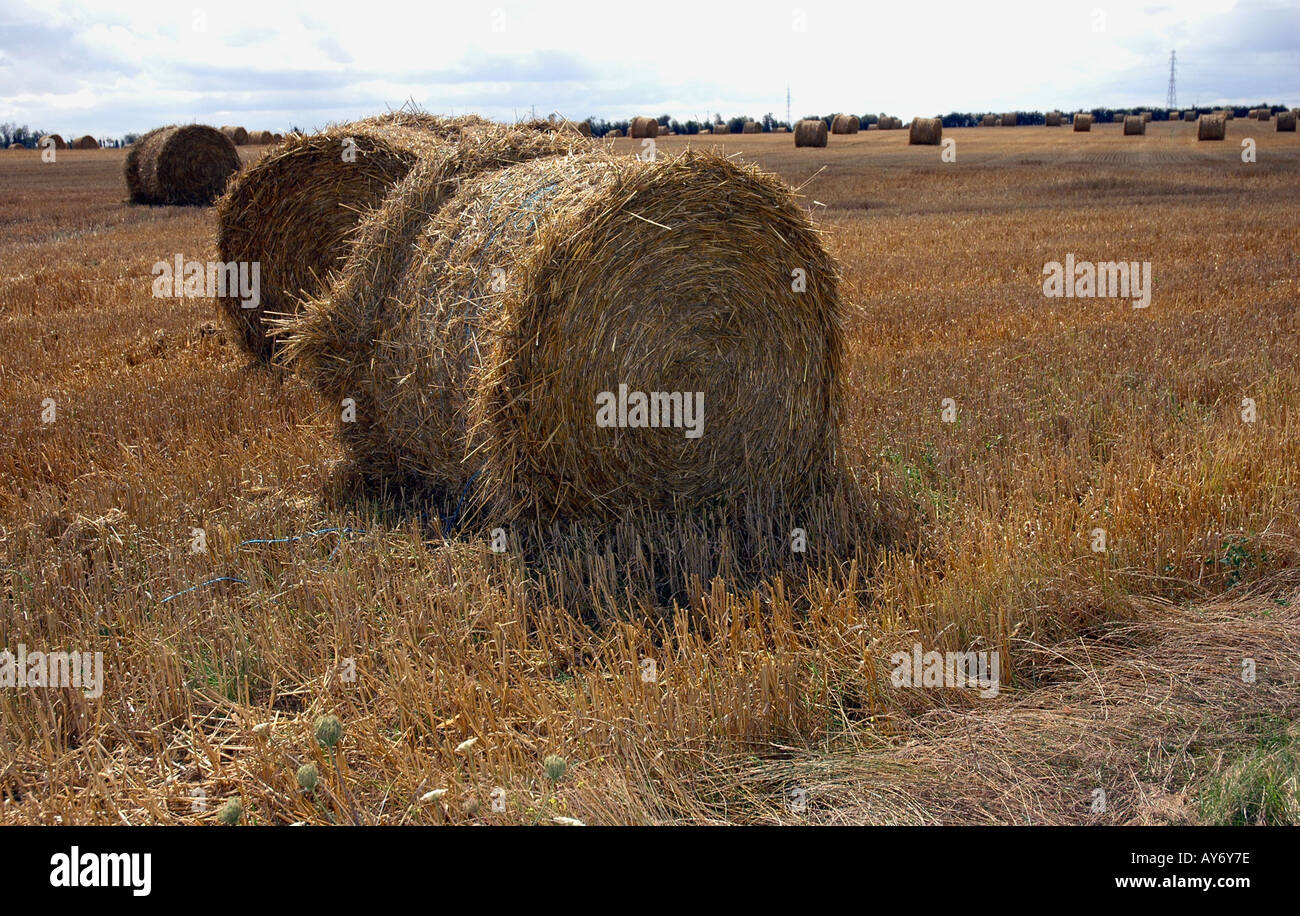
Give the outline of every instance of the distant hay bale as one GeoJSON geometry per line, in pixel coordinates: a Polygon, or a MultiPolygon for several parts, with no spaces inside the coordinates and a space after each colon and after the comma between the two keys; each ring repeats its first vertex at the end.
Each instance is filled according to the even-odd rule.
{"type": "Polygon", "coordinates": [[[265,130],[250,132],[249,139],[249,143],[253,145],[268,145],[275,142],[275,136],[272,132],[265,130]]]}
{"type": "Polygon", "coordinates": [[[1278,113],[1276,120],[1276,132],[1296,132],[1297,116],[1294,111],[1284,111],[1278,113]]]}
{"type": "Polygon", "coordinates": [[[828,131],[825,121],[818,119],[804,119],[797,123],[794,134],[796,147],[826,147],[828,131]]]}
{"type": "Polygon", "coordinates": [[[1223,116],[1207,114],[1198,119],[1197,140],[1224,140],[1226,131],[1226,120],[1223,116]]]}
{"type": "Polygon", "coordinates": [[[917,117],[912,120],[909,131],[909,145],[939,145],[942,137],[942,120],[938,118],[921,118],[917,117]]]}
{"type": "Polygon", "coordinates": [[[1017,126],[1017,114],[1013,112],[1003,113],[1001,120],[1002,126],[1017,126]]]}
{"type": "Polygon", "coordinates": [[[1053,127],[1057,127],[1061,126],[1062,120],[1062,114],[1056,110],[1052,112],[1048,112],[1045,116],[1045,126],[1053,127]]]}
{"type": "Polygon", "coordinates": [[[1272,110],[1268,108],[1262,108],[1257,110],[1256,115],[1257,120],[1263,122],[1271,120],[1272,114],[1272,110]]]}
{"type": "Polygon", "coordinates": [[[669,125],[664,125],[660,124],[658,128],[658,136],[666,136],[671,134],[671,130],[669,125]]]}
{"type": "Polygon", "coordinates": [[[743,133],[748,134],[755,134],[762,133],[762,127],[761,123],[754,121],[748,121],[743,126],[743,133]]]}
{"type": "Polygon", "coordinates": [[[1188,110],[1183,112],[1182,120],[1190,122],[1197,120],[1198,114],[1195,110],[1188,110]]]}
{"type": "Polygon", "coordinates": [[[156,128],[148,132],[131,146],[124,163],[124,177],[132,203],[156,205],[207,205],[224,193],[228,180],[240,169],[239,154],[229,137],[211,126],[191,124],[156,128]]]}
{"type": "Polygon", "coordinates": [[[1235,119],[1235,112],[1233,109],[1229,108],[1218,113],[1223,115],[1226,121],[1231,121],[1235,119]]]}
{"type": "Polygon", "coordinates": [[[1129,115],[1124,117],[1123,126],[1123,135],[1144,135],[1146,123],[1139,115],[1129,115]]]}
{"type": "Polygon", "coordinates": [[[1153,113],[1149,111],[1144,111],[1139,114],[1144,123],[1150,123],[1153,117],[1153,113]]]}
{"type": "Polygon", "coordinates": [[[72,141],[71,148],[82,150],[96,150],[100,148],[97,140],[93,137],[89,135],[84,135],[72,141]]]}
{"type": "Polygon", "coordinates": [[[774,133],[790,133],[790,128],[783,126],[778,126],[772,129],[774,133]]]}
{"type": "Polygon", "coordinates": [[[608,131],[605,135],[606,137],[618,139],[623,137],[623,133],[621,129],[615,128],[608,131]]]}
{"type": "Polygon", "coordinates": [[[56,133],[44,135],[39,139],[37,146],[43,149],[48,148],[47,140],[53,143],[53,148],[57,150],[65,150],[69,147],[61,135],[56,133]]]}
{"type": "Polygon", "coordinates": [[[21,143],[16,142],[12,142],[8,144],[8,150],[21,150],[27,148],[21,143]]]}
{"type": "Polygon", "coordinates": [[[998,120],[996,116],[992,114],[985,114],[981,119],[981,126],[988,127],[996,126],[998,120]]]}
{"type": "Polygon", "coordinates": [[[419,160],[435,160],[443,170],[447,193],[464,175],[529,158],[564,153],[581,140],[571,131],[538,131],[529,125],[507,128],[469,120],[400,112],[331,127],[315,135],[294,135],[241,174],[218,204],[218,248],[222,262],[260,263],[260,302],[256,308],[245,308],[237,292],[217,298],[242,347],[253,356],[266,360],[274,353],[273,343],[267,335],[267,315],[294,313],[301,297],[319,293],[332,270],[340,266],[348,240],[364,214],[378,205],[419,160]]]}
{"type": "Polygon", "coordinates": [[[838,114],[834,116],[831,127],[831,133],[838,134],[855,134],[859,132],[860,128],[860,120],[857,116],[848,114],[838,114]]]}
{"type": "Polygon", "coordinates": [[[1076,132],[1090,132],[1093,120],[1092,115],[1080,113],[1074,116],[1073,123],[1073,130],[1076,132]]]}
{"type": "Polygon", "coordinates": [[[418,163],[361,231],[337,283],[284,324],[286,361],[332,405],[353,397],[357,422],[340,424],[345,449],[359,469],[425,484],[441,505],[455,505],[476,522],[511,523],[612,517],[631,507],[662,510],[720,499],[800,500],[816,490],[837,459],[843,312],[835,266],[789,188],[781,180],[717,154],[698,152],[646,161],[596,150],[568,157],[542,159],[478,175],[438,208],[443,180],[431,163],[418,163]],[[681,411],[698,403],[702,396],[702,435],[688,437],[681,411]],[[807,289],[793,292],[788,265],[804,267],[807,289]],[[638,290],[635,302],[620,298],[619,290],[638,290]],[[622,396],[626,411],[610,405],[622,396]]]}
{"type": "Polygon", "coordinates": [[[571,126],[582,136],[590,138],[592,135],[592,128],[590,122],[585,120],[578,122],[570,122],[571,126]]]}
{"type": "Polygon", "coordinates": [[[720,134],[724,135],[730,133],[730,127],[726,124],[714,124],[712,130],[714,135],[720,134]]]}
{"type": "Polygon", "coordinates": [[[640,138],[657,137],[659,134],[659,124],[654,118],[644,117],[634,117],[631,122],[628,133],[629,137],[634,138],[640,138]]]}
{"type": "Polygon", "coordinates": [[[220,127],[220,131],[228,137],[237,146],[247,145],[249,141],[249,135],[246,129],[241,126],[233,126],[228,125],[220,127]]]}

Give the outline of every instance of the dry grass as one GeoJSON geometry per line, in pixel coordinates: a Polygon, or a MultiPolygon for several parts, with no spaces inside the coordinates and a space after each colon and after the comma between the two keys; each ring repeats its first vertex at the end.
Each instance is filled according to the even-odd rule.
{"type": "MultiPolygon", "coordinates": [[[[0,818],[7,823],[211,823],[219,799],[239,795],[253,822],[530,823],[565,814],[592,823],[1129,823],[1228,819],[1283,758],[1258,751],[1269,722],[1296,718],[1300,434],[1296,276],[1279,252],[1296,235],[1300,144],[1244,120],[1228,124],[1228,144],[1197,144],[1193,125],[1162,122],[1135,145],[1113,124],[1090,133],[956,130],[961,164],[944,164],[897,134],[864,133],[814,151],[770,135],[707,138],[803,187],[842,273],[847,301],[843,453],[871,504],[875,526],[858,549],[748,583],[729,572],[727,538],[702,521],[670,556],[645,554],[636,524],[611,533],[569,532],[566,552],[496,554],[476,536],[440,537],[437,520],[349,476],[330,428],[314,421],[315,396],[295,377],[249,367],[204,300],[161,303],[149,296],[150,264],[177,251],[215,253],[212,211],[123,207],[117,151],[69,151],[49,165],[33,150],[0,161],[0,311],[7,347],[0,380],[0,557],[7,597],[0,609],[0,643],[104,652],[107,686],[97,701],[68,690],[0,690],[0,818]],[[1006,671],[1000,696],[891,687],[888,653],[917,641],[939,648],[998,647],[1006,671]],[[1041,266],[1065,255],[1152,261],[1153,303],[1043,298],[1041,266]],[[346,728],[335,769],[310,736],[316,717],[336,712],[346,728]],[[323,776],[314,796],[297,790],[294,772],[313,760],[323,776]],[[552,786],[540,767],[545,754],[563,755],[569,771],[552,786]],[[1254,135],[1260,159],[1242,164],[1237,140],[1254,135]],[[1107,554],[1088,550],[1094,527],[1110,533],[1107,554]],[[955,398],[958,422],[940,422],[941,398],[955,398]],[[190,552],[193,527],[207,530],[207,554],[190,552]],[[808,791],[807,812],[786,807],[793,788],[808,791]],[[1256,400],[1258,421],[1242,422],[1241,398],[1256,400]],[[59,405],[55,423],[40,422],[43,398],[59,405]],[[1107,790],[1106,812],[1089,812],[1094,789],[1107,790]],[[1242,659],[1255,659],[1257,681],[1242,683],[1242,659]],[[505,812],[491,811],[491,788],[504,789],[505,812]]],[[[808,522],[811,543],[829,522],[808,522]]]]}

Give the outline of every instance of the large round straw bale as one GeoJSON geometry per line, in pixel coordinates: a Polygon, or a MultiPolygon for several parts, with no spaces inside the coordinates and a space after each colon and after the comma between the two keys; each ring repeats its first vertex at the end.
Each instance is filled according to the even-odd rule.
{"type": "Polygon", "coordinates": [[[1188,110],[1183,112],[1182,119],[1189,122],[1197,120],[1198,114],[1196,110],[1188,110]]]}
{"type": "Polygon", "coordinates": [[[228,125],[220,127],[220,131],[228,137],[237,146],[247,145],[249,141],[249,135],[246,129],[241,126],[235,126],[228,125]]]}
{"type": "Polygon", "coordinates": [[[984,114],[981,119],[981,126],[988,127],[997,126],[997,117],[993,114],[984,114]]]}
{"type": "Polygon", "coordinates": [[[1051,112],[1048,112],[1045,116],[1045,126],[1053,127],[1057,127],[1061,126],[1062,120],[1062,114],[1058,111],[1051,112]]]}
{"type": "Polygon", "coordinates": [[[1256,116],[1258,121],[1269,121],[1272,117],[1272,112],[1271,108],[1262,108],[1257,110],[1256,116]]]}
{"type": "Polygon", "coordinates": [[[820,119],[805,119],[799,121],[795,126],[795,147],[826,147],[828,131],[825,121],[820,119]]]}
{"type": "Polygon", "coordinates": [[[725,124],[714,124],[712,130],[714,135],[720,134],[725,135],[730,133],[730,129],[729,125],[724,123],[725,124]]]}
{"type": "Polygon", "coordinates": [[[743,126],[743,133],[748,134],[757,134],[762,132],[762,127],[761,123],[754,121],[747,121],[743,126]]]}
{"type": "Polygon", "coordinates": [[[835,134],[855,134],[859,132],[860,128],[860,120],[857,116],[849,114],[838,114],[834,116],[831,127],[831,132],[835,134]]]}
{"type": "Polygon", "coordinates": [[[1001,120],[1002,126],[1017,126],[1017,114],[1014,112],[1003,113],[1001,120]]]}
{"type": "Polygon", "coordinates": [[[83,135],[73,141],[71,145],[72,149],[89,150],[99,149],[99,143],[95,138],[89,135],[83,135]]]}
{"type": "Polygon", "coordinates": [[[1124,117],[1123,126],[1123,135],[1144,135],[1146,122],[1144,122],[1140,115],[1129,115],[1124,117]]]}
{"type": "Polygon", "coordinates": [[[42,149],[48,148],[48,145],[51,141],[55,150],[65,150],[69,147],[61,135],[56,133],[44,135],[39,140],[37,146],[42,149]]]}
{"type": "Polygon", "coordinates": [[[909,132],[909,145],[939,145],[942,137],[942,120],[938,118],[918,118],[912,120],[909,132]]]}
{"type": "Polygon", "coordinates": [[[256,308],[246,308],[237,291],[218,300],[247,353],[267,359],[274,350],[266,328],[267,315],[295,312],[300,297],[317,293],[345,254],[347,241],[364,213],[376,207],[419,159],[432,158],[447,164],[447,183],[465,172],[534,156],[566,152],[577,139],[576,133],[497,127],[474,117],[468,120],[399,112],[335,126],[314,135],[295,135],[247,169],[218,203],[218,246],[222,262],[260,263],[260,302],[256,308]],[[468,142],[480,132],[496,139],[490,148],[468,142]]]}
{"type": "Polygon", "coordinates": [[[1224,140],[1226,131],[1226,119],[1220,115],[1208,114],[1203,116],[1198,120],[1197,140],[1224,140]]]}
{"type": "Polygon", "coordinates": [[[1092,115],[1080,113],[1074,116],[1073,125],[1074,132],[1090,132],[1093,120],[1092,115]]]}
{"type": "Polygon", "coordinates": [[[232,141],[217,129],[206,125],[191,124],[157,128],[148,132],[133,144],[124,161],[124,177],[132,202],[157,205],[210,203],[223,193],[230,177],[240,169],[239,155],[232,141]]]}
{"type": "Polygon", "coordinates": [[[440,178],[430,162],[419,163],[367,223],[333,292],[305,303],[297,318],[286,323],[286,359],[333,404],[353,397],[357,422],[341,424],[346,449],[361,469],[422,481],[445,500],[495,523],[606,517],[634,505],[662,509],[720,498],[801,498],[827,474],[837,454],[843,311],[835,268],[790,190],[777,179],[720,155],[693,153],[647,161],[596,151],[518,164],[472,178],[431,217],[428,201],[439,194],[440,178]],[[698,438],[668,406],[697,404],[701,392],[704,423],[698,438]],[[598,409],[621,393],[630,410],[608,426],[598,409]],[[635,414],[638,391],[664,413],[635,414]],[[798,268],[807,287],[796,293],[789,278],[798,268]]]}
{"type": "Polygon", "coordinates": [[[1297,116],[1294,111],[1283,111],[1278,113],[1276,120],[1276,132],[1296,132],[1297,116]]]}
{"type": "Polygon", "coordinates": [[[657,137],[659,134],[659,124],[654,118],[644,117],[634,117],[631,121],[628,134],[632,138],[642,138],[657,137]]]}
{"type": "Polygon", "coordinates": [[[671,134],[671,130],[669,125],[660,124],[658,127],[658,136],[666,136],[671,134]]]}

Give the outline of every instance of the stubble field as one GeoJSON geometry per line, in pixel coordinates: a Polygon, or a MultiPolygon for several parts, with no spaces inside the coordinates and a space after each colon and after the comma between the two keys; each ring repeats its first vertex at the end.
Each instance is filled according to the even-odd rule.
{"type": "MultiPolygon", "coordinates": [[[[842,272],[847,324],[844,456],[871,509],[871,527],[854,553],[743,581],[714,552],[726,532],[703,532],[687,566],[707,572],[671,598],[628,582],[630,536],[549,558],[495,553],[478,531],[443,537],[426,512],[359,485],[343,461],[331,417],[292,372],[252,366],[228,338],[211,301],[153,298],[151,266],[161,259],[216,260],[213,210],[127,206],[119,150],[0,154],[0,647],[104,653],[103,696],[74,689],[0,688],[0,823],[213,823],[225,799],[240,798],[245,823],[763,823],[1048,823],[1289,822],[1300,818],[1295,712],[1300,696],[1300,255],[1300,139],[1269,124],[1234,120],[1223,143],[1197,143],[1194,124],[1150,123],[1145,137],[1121,137],[1121,125],[952,129],[957,161],[941,162],[939,147],[908,147],[906,130],[831,137],[828,149],[795,149],[790,135],[660,138],[659,154],[713,145],[777,173],[800,191],[842,272]],[[1043,266],[1071,254],[1078,260],[1151,262],[1151,305],[1136,310],[1128,299],[1044,297],[1043,266]],[[891,653],[928,649],[998,651],[1001,683],[996,697],[962,689],[894,687],[891,653]],[[320,749],[312,726],[329,713],[344,723],[337,754],[320,749]],[[321,776],[314,793],[300,789],[296,772],[314,762],[321,776]],[[588,593],[555,598],[579,566],[588,593]],[[567,761],[557,780],[542,765],[550,754],[567,761]],[[1242,139],[1255,140],[1257,162],[1242,162],[1242,139]]],[[[617,140],[614,149],[633,156],[642,141],[617,140]]]]}

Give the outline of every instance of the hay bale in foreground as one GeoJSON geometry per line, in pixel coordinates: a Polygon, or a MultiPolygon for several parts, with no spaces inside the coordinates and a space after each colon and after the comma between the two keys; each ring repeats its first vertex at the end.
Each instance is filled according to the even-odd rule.
{"type": "Polygon", "coordinates": [[[1045,126],[1054,127],[1059,127],[1062,123],[1062,114],[1058,111],[1054,111],[1052,112],[1048,112],[1045,116],[1045,126]]]}
{"type": "Polygon", "coordinates": [[[1001,120],[1001,126],[1017,126],[1017,114],[1013,112],[1003,113],[1001,120]]]}
{"type": "Polygon", "coordinates": [[[826,123],[820,119],[804,119],[797,122],[794,134],[796,147],[826,147],[828,131],[826,123]]]}
{"type": "Polygon", "coordinates": [[[1285,111],[1278,113],[1276,120],[1276,132],[1296,132],[1297,117],[1295,111],[1285,111]]]}
{"type": "Polygon", "coordinates": [[[229,137],[211,126],[191,124],[156,128],[148,132],[131,146],[124,163],[124,177],[132,203],[156,205],[207,205],[224,193],[228,181],[240,168],[239,154],[229,137]]]}
{"type": "Polygon", "coordinates": [[[1090,132],[1093,119],[1091,114],[1075,114],[1073,121],[1073,130],[1076,132],[1090,132]]]}
{"type": "Polygon", "coordinates": [[[630,123],[628,134],[630,138],[642,138],[657,137],[659,134],[659,124],[654,118],[644,117],[634,117],[630,123]]]}
{"type": "Polygon", "coordinates": [[[377,206],[418,161],[432,158],[444,166],[448,188],[466,173],[538,156],[566,152],[579,138],[572,131],[538,131],[529,126],[511,128],[489,125],[476,117],[453,119],[399,112],[332,127],[314,135],[295,135],[247,169],[218,203],[218,245],[221,261],[260,263],[260,302],[256,308],[245,308],[237,292],[217,300],[243,348],[253,356],[267,360],[275,349],[267,333],[267,315],[294,313],[301,297],[317,294],[345,254],[347,241],[365,213],[377,206]]]}
{"type": "Polygon", "coordinates": [[[1197,137],[1198,141],[1205,140],[1224,140],[1226,132],[1226,120],[1223,116],[1207,114],[1201,117],[1198,122],[1197,137]]]}
{"type": "Polygon", "coordinates": [[[1144,135],[1146,123],[1139,115],[1129,115],[1124,117],[1123,126],[1123,135],[1144,135]]]}
{"type": "Polygon", "coordinates": [[[65,150],[69,147],[61,135],[56,133],[41,136],[36,147],[43,149],[48,148],[48,143],[52,143],[55,150],[65,150]]]}
{"type": "Polygon", "coordinates": [[[93,137],[89,135],[84,135],[72,141],[71,148],[82,150],[96,150],[100,148],[98,141],[93,137]]]}
{"type": "Polygon", "coordinates": [[[228,125],[220,127],[220,131],[224,134],[237,146],[247,145],[249,141],[249,135],[246,129],[241,126],[235,126],[228,125]]]}
{"type": "Polygon", "coordinates": [[[789,188],[778,179],[717,154],[690,152],[649,162],[598,151],[514,165],[470,180],[430,218],[429,200],[441,196],[442,178],[430,162],[419,163],[366,224],[334,290],[305,303],[297,318],[285,323],[285,358],[335,406],[344,396],[356,399],[356,423],[341,424],[346,449],[360,468],[422,482],[440,497],[493,524],[608,517],[627,507],[693,507],[713,497],[799,499],[824,478],[837,454],[843,310],[835,268],[789,188]],[[636,393],[679,393],[649,403],[682,407],[655,425],[634,405],[636,393]],[[702,392],[703,425],[699,437],[688,436],[681,410],[697,405],[695,392],[702,392]],[[806,269],[807,290],[791,291],[791,264],[806,269]],[[608,407],[621,393],[628,412],[608,407]]]}
{"type": "Polygon", "coordinates": [[[992,127],[997,125],[997,117],[992,114],[985,114],[981,119],[980,126],[987,127],[992,127]]]}
{"type": "Polygon", "coordinates": [[[855,134],[859,132],[860,128],[860,120],[856,115],[842,114],[838,114],[833,117],[831,127],[831,133],[838,134],[855,134]]]}
{"type": "Polygon", "coordinates": [[[939,145],[942,137],[942,120],[938,118],[918,118],[912,120],[909,131],[909,145],[939,145]]]}

